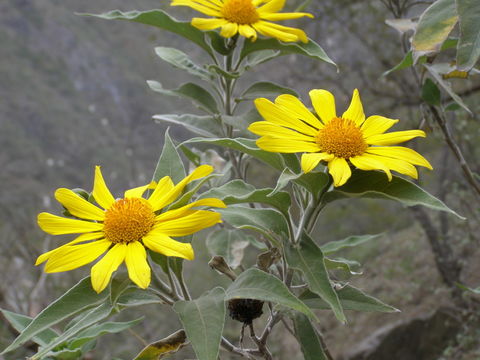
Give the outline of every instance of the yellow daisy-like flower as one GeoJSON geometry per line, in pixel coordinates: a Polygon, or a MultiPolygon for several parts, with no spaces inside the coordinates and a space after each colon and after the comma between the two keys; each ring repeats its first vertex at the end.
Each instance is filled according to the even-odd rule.
{"type": "Polygon", "coordinates": [[[99,166],[95,170],[94,188],[92,194],[99,207],[89,202],[69,189],[61,188],[54,193],[56,198],[76,219],[66,218],[43,212],[38,215],[38,224],[42,230],[52,235],[81,234],[75,240],[39,256],[36,265],[46,262],[45,271],[49,273],[68,271],[90,263],[107,252],[91,269],[92,288],[99,294],[108,284],[112,274],[125,261],[130,279],[141,288],[145,289],[149,286],[151,278],[151,270],[147,261],[146,248],[164,255],[193,260],[194,254],[191,244],[175,241],[170,236],[186,236],[221,222],[220,214],[212,211],[192,209],[198,207],[212,207],[223,208],[227,206],[220,200],[215,198],[202,199],[173,210],[160,211],[177,199],[188,184],[211,173],[214,169],[206,164],[197,168],[175,186],[169,176],[165,176],[156,184],[150,184],[128,190],[124,193],[124,198],[115,199],[106,185],[99,166]],[[148,199],[142,197],[147,188],[153,190],[148,199]]]}
{"type": "Polygon", "coordinates": [[[220,27],[222,36],[228,38],[232,37],[238,33],[243,36],[255,41],[257,37],[257,32],[268,37],[272,37],[285,42],[298,42],[296,41],[308,42],[308,38],[304,31],[294,28],[283,26],[269,21],[277,21],[300,18],[305,16],[313,18],[312,14],[299,12],[289,13],[278,13],[283,9],[286,0],[172,0],[171,6],[186,6],[198,11],[213,18],[193,18],[191,24],[195,27],[201,30],[212,30],[220,27]]]}
{"type": "Polygon", "coordinates": [[[416,137],[426,137],[422,130],[413,130],[384,133],[399,121],[376,115],[371,116],[366,119],[358,90],[354,90],[350,106],[341,117],[337,116],[334,96],[326,90],[316,89],[309,92],[313,107],[318,117],[311,113],[299,99],[291,95],[284,94],[277,97],[274,103],[264,98],[255,99],[256,108],[265,120],[251,124],[248,130],[262,137],[255,142],[263,150],[282,153],[292,153],[303,152],[301,159],[301,166],[304,172],[310,172],[322,161],[327,162],[329,171],[333,178],[334,186],[341,186],[351,177],[350,163],[361,170],[383,170],[391,181],[392,177],[390,170],[418,179],[418,173],[414,165],[422,166],[432,170],[432,167],[428,161],[414,150],[399,146],[388,146],[405,142],[416,137]]]}

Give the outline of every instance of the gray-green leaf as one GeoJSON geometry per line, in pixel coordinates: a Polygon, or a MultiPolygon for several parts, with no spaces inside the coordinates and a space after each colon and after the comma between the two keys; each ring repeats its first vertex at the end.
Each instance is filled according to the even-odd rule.
{"type": "Polygon", "coordinates": [[[319,337],[317,331],[313,326],[311,322],[305,315],[299,313],[295,313],[293,317],[294,327],[296,336],[301,346],[301,349],[305,360],[328,360],[319,337]]]}
{"type": "MultiPolygon", "coordinates": [[[[365,293],[359,289],[351,285],[347,284],[337,291],[337,294],[344,309],[349,310],[368,312],[398,312],[399,310],[365,293]]],[[[299,296],[309,307],[316,309],[321,309],[326,310],[330,308],[328,304],[317,295],[312,292],[307,290],[299,296]]]]}
{"type": "Polygon", "coordinates": [[[347,322],[342,307],[336,294],[331,284],[324,260],[324,255],[320,249],[307,234],[303,233],[300,243],[296,245],[292,245],[285,248],[285,254],[290,267],[300,270],[304,275],[306,281],[310,289],[324,299],[330,306],[338,320],[342,322],[347,322]]]}
{"type": "Polygon", "coordinates": [[[460,71],[468,71],[474,67],[480,56],[480,2],[477,0],[455,0],[459,18],[460,32],[460,38],[457,50],[457,66],[460,71]]]}
{"type": "Polygon", "coordinates": [[[212,81],[214,78],[210,72],[203,68],[193,62],[187,54],[175,48],[167,47],[156,47],[155,52],[160,58],[175,67],[185,71],[199,78],[208,82],[212,81]]]}
{"type": "Polygon", "coordinates": [[[356,169],[352,172],[352,176],[346,184],[331,191],[325,194],[324,201],[328,203],[341,199],[356,197],[374,198],[395,200],[406,206],[412,206],[421,205],[435,210],[448,212],[455,215],[461,219],[465,219],[448,207],[440,200],[436,198],[415,184],[397,176],[393,176],[392,181],[389,181],[385,174],[375,171],[364,171],[356,169]]]}
{"type": "Polygon", "coordinates": [[[215,98],[206,90],[202,87],[196,84],[192,83],[186,83],[180,86],[179,88],[170,90],[164,88],[160,82],[152,80],[148,80],[147,83],[152,90],[159,93],[170,96],[174,96],[187,98],[191,100],[197,107],[206,112],[211,114],[215,114],[219,113],[219,112],[215,98]]]}
{"type": "Polygon", "coordinates": [[[190,301],[180,301],[174,304],[174,311],[178,314],[183,325],[186,333],[199,360],[217,360],[225,319],[225,303],[224,301],[225,293],[222,288],[218,287],[201,296],[200,298],[190,301]]]}
{"type": "Polygon", "coordinates": [[[38,334],[56,324],[66,319],[90,308],[97,306],[109,298],[109,291],[105,290],[98,295],[92,288],[90,277],[86,277],[79,282],[62,296],[48,306],[32,320],[32,321],[21,333],[2,353],[3,354],[17,348],[38,334]]]}
{"type": "Polygon", "coordinates": [[[258,269],[250,268],[241,274],[226,290],[226,300],[237,299],[253,299],[266,301],[276,303],[298,311],[315,320],[316,318],[312,311],[301,301],[291,293],[284,283],[274,276],[258,269]]]}

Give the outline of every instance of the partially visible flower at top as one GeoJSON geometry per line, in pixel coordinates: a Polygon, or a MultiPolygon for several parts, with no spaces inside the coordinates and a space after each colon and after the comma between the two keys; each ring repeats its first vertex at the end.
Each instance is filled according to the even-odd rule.
{"type": "Polygon", "coordinates": [[[351,176],[350,164],[362,170],[381,170],[385,172],[389,180],[393,179],[390,170],[418,179],[418,173],[414,165],[422,166],[432,170],[432,167],[428,161],[414,150],[399,146],[388,146],[408,141],[416,137],[426,137],[422,130],[410,130],[384,133],[399,121],[376,115],[370,116],[366,120],[358,90],[354,90],[350,106],[341,117],[337,116],[334,96],[326,90],[316,89],[309,92],[316,116],[310,112],[298,98],[286,94],[276,97],[275,104],[264,98],[255,99],[256,108],[265,120],[251,124],[248,130],[262,137],[255,142],[263,150],[282,153],[292,153],[303,152],[301,159],[301,166],[304,172],[310,172],[322,161],[327,162],[329,172],[333,178],[334,186],[338,187],[346,183],[351,176]]]}
{"type": "Polygon", "coordinates": [[[241,35],[254,41],[257,39],[257,32],[265,36],[274,38],[286,42],[294,42],[301,41],[305,43],[308,42],[307,36],[303,30],[284,26],[271,22],[298,18],[307,16],[313,18],[312,14],[300,12],[288,13],[280,13],[285,4],[286,0],[172,0],[171,6],[186,6],[198,11],[213,18],[193,18],[191,22],[193,26],[201,30],[212,30],[221,27],[220,34],[224,37],[228,38],[232,37],[238,33],[241,35]]]}
{"type": "Polygon", "coordinates": [[[127,190],[122,199],[115,199],[106,185],[99,166],[95,170],[94,188],[92,194],[99,208],[71,190],[64,188],[57,189],[54,196],[76,219],[66,218],[43,212],[38,215],[38,223],[42,230],[52,235],[81,234],[75,240],[39,256],[35,266],[47,261],[45,271],[49,273],[68,271],[90,263],[107,252],[91,269],[92,288],[98,293],[106,288],[113,272],[125,261],[130,279],[141,288],[145,289],[149,286],[151,278],[151,270],[147,261],[146,248],[164,255],[193,260],[194,254],[191,244],[173,240],[171,236],[186,236],[221,222],[220,214],[213,211],[193,209],[199,207],[211,207],[224,208],[225,204],[221,200],[214,198],[205,198],[173,210],[161,211],[175,201],[190,182],[206,176],[214,170],[208,165],[201,165],[189,175],[175,185],[169,176],[162,177],[159,182],[127,190]],[[143,196],[147,189],[153,190],[147,200],[143,196]]]}

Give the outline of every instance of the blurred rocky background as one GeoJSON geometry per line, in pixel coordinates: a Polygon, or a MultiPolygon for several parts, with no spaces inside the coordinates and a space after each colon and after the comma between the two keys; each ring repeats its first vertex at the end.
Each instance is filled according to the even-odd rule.
{"type": "MultiPolygon", "coordinates": [[[[151,121],[152,114],[193,111],[188,104],[155,94],[145,84],[148,79],[158,80],[167,88],[177,87],[185,78],[182,73],[171,69],[155,57],[154,46],[179,46],[193,57],[201,56],[196,49],[173,35],[138,24],[106,21],[75,15],[82,12],[98,13],[111,10],[144,10],[168,7],[168,1],[132,0],[128,2],[117,0],[78,1],[70,0],[2,0],[0,4],[0,235],[0,308],[33,316],[88,272],[88,268],[66,273],[46,275],[33,266],[37,255],[60,244],[62,239],[45,236],[35,224],[38,212],[60,210],[52,195],[57,187],[92,189],[93,165],[102,165],[105,177],[114,192],[142,184],[151,178],[167,127],[151,121]]],[[[366,360],[428,360],[441,359],[476,360],[480,359],[478,298],[466,295],[455,285],[459,282],[475,288],[480,285],[479,239],[480,203],[463,178],[458,164],[444,143],[441,135],[421,107],[420,91],[414,75],[407,69],[384,78],[379,76],[402,59],[405,44],[400,33],[384,23],[387,18],[417,16],[426,6],[424,1],[336,0],[312,0],[305,10],[316,14],[315,20],[301,22],[311,37],[321,44],[339,66],[339,73],[329,64],[319,64],[299,56],[284,57],[257,69],[253,75],[256,79],[271,80],[297,89],[305,100],[308,89],[325,88],[336,94],[338,110],[346,107],[354,87],[359,87],[367,115],[378,114],[401,119],[400,128],[424,127],[429,137],[414,143],[433,164],[435,172],[422,171],[421,184],[469,220],[462,221],[450,215],[415,209],[408,209],[381,201],[355,200],[327,210],[317,225],[318,243],[339,239],[353,234],[384,233],[382,237],[353,251],[345,250],[344,256],[361,262],[363,274],[350,280],[353,284],[403,311],[395,314],[348,313],[349,324],[340,326],[329,314],[320,314],[320,327],[335,359],[366,360]],[[386,5],[406,3],[402,13],[393,14],[386,5]]],[[[169,308],[149,308],[148,318],[130,332],[105,336],[89,359],[131,359],[143,346],[141,338],[148,342],[162,338],[181,327],[169,308]]],[[[474,172],[480,173],[480,137],[478,119],[468,117],[464,111],[450,112],[451,130],[474,172]]],[[[207,266],[209,255],[203,245],[204,237],[198,235],[194,243],[198,258],[187,266],[186,276],[195,296],[222,279],[207,266]]],[[[277,330],[269,340],[275,359],[302,359],[300,351],[288,331],[277,330]]],[[[455,89],[476,114],[480,109],[479,76],[451,81],[455,89]]],[[[16,335],[3,319],[0,325],[0,347],[4,348],[16,335]]],[[[226,335],[234,341],[238,341],[239,327],[230,320],[226,335]]],[[[191,136],[183,128],[174,127],[170,135],[178,140],[191,136]]],[[[4,357],[8,360],[24,358],[30,350],[26,348],[4,357]]],[[[169,13],[188,19],[190,12],[175,7],[169,13]]],[[[246,263],[254,263],[255,249],[246,249],[246,263]]],[[[176,359],[193,358],[193,353],[186,348],[176,359]]],[[[274,180],[273,174],[252,180],[267,183],[274,180]]],[[[122,316],[131,320],[139,315],[133,312],[122,316]]],[[[300,4],[289,1],[290,10],[300,4]]]]}

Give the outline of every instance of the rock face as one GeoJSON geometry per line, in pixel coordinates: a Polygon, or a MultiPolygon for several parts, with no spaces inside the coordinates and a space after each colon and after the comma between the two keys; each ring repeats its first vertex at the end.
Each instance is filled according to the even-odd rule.
{"type": "Polygon", "coordinates": [[[439,308],[429,315],[415,318],[405,321],[384,327],[374,333],[344,356],[341,360],[437,360],[446,347],[455,341],[456,334],[460,331],[461,325],[461,321],[454,314],[454,310],[447,308],[439,308]]]}

